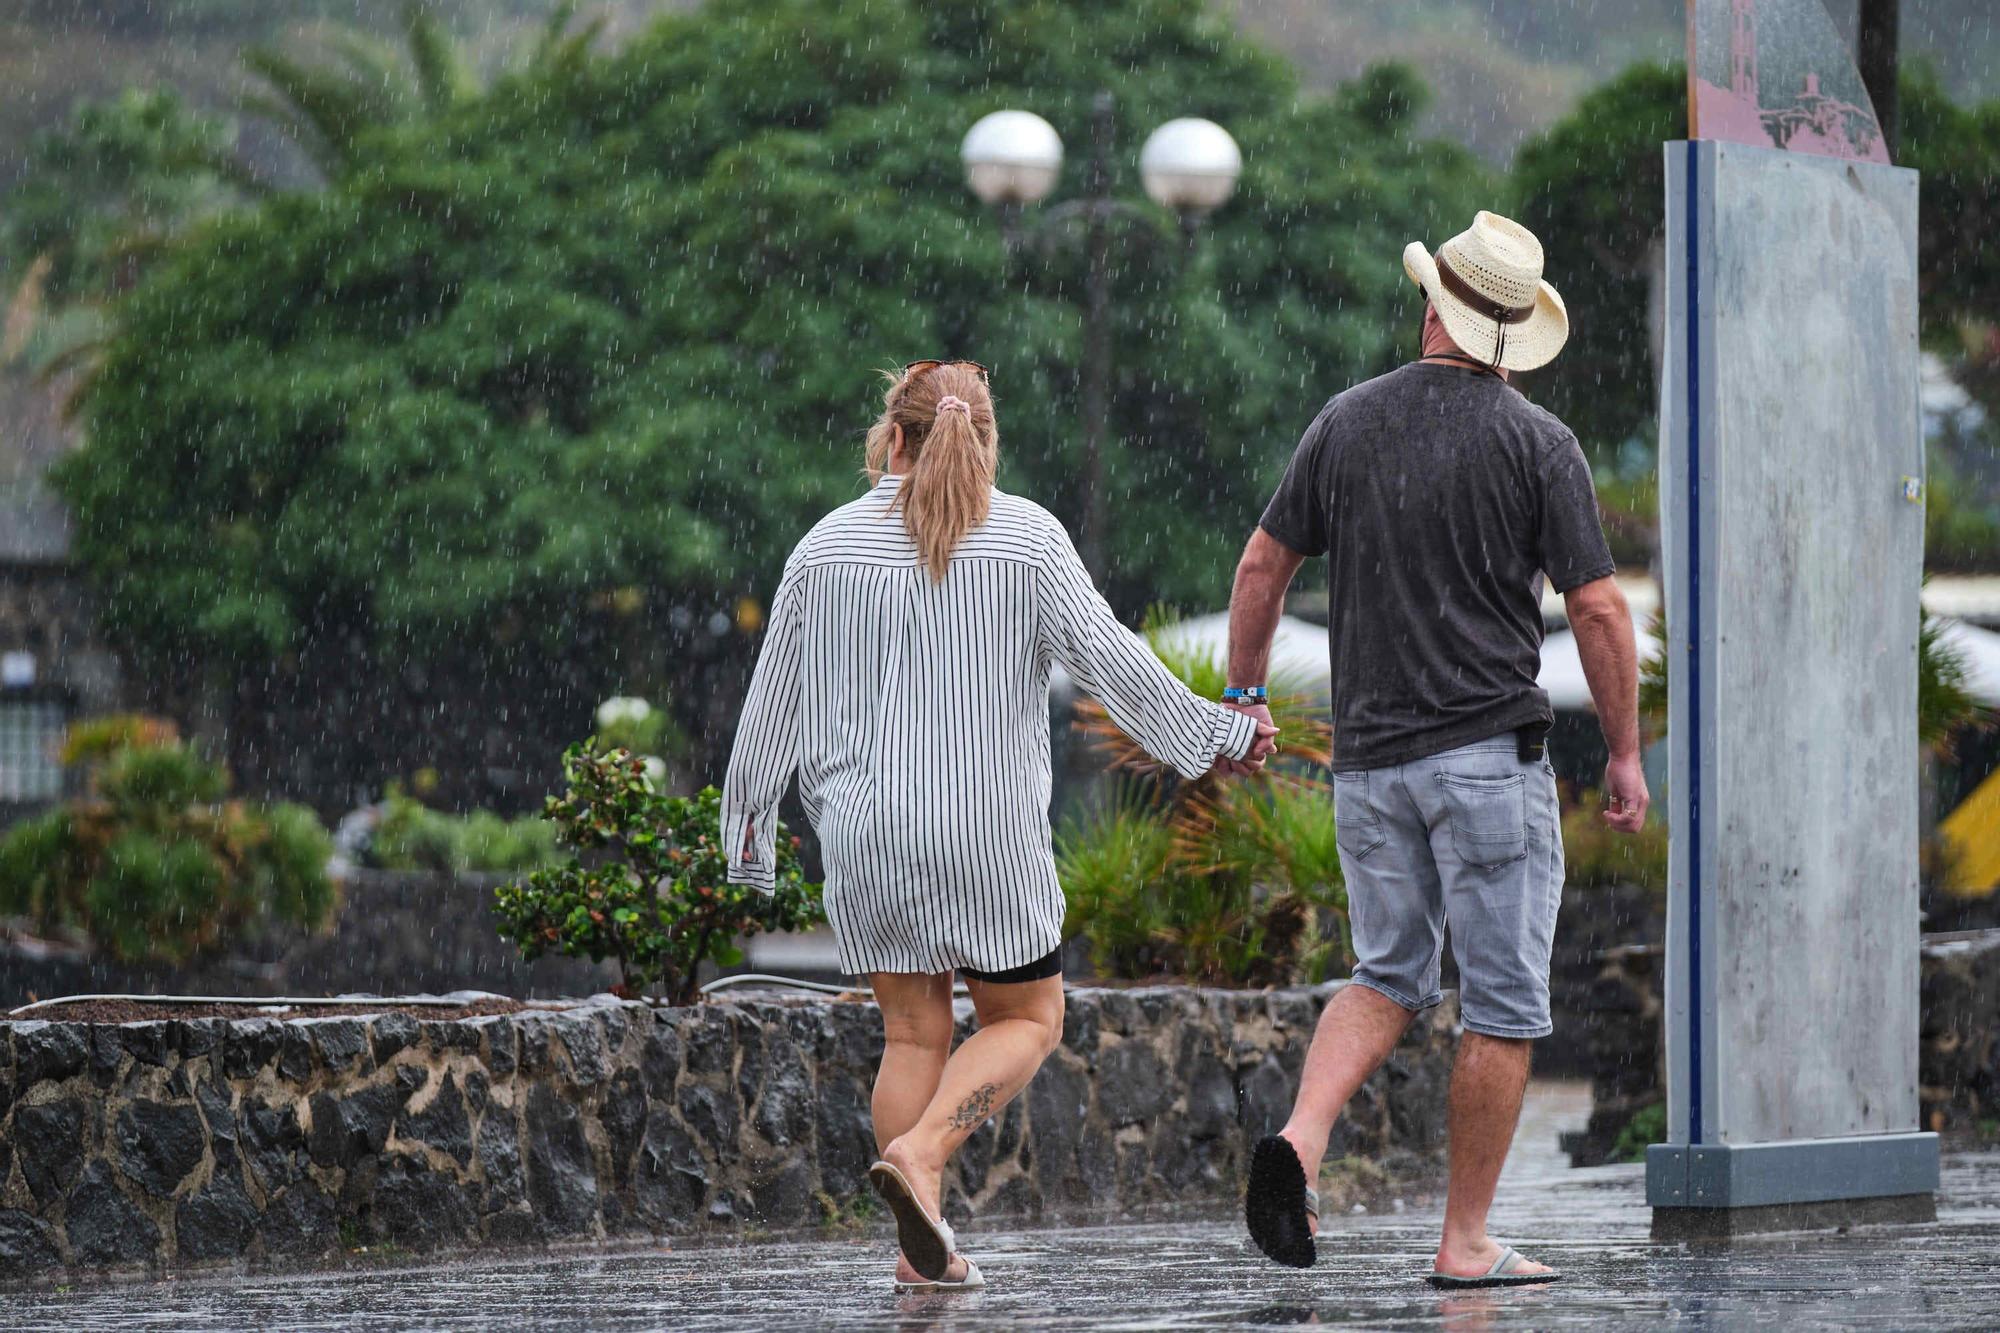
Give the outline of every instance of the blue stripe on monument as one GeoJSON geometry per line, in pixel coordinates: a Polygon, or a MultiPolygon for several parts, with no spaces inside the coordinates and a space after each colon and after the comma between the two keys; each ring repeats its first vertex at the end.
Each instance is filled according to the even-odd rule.
{"type": "Polygon", "coordinates": [[[1688,593],[1687,691],[1688,761],[1688,972],[1689,1142],[1704,1143],[1702,1021],[1702,932],[1701,915],[1703,843],[1701,835],[1703,783],[1702,755],[1700,558],[1701,554],[1700,489],[1700,407],[1698,142],[1691,138],[1688,143],[1685,234],[1687,251],[1687,369],[1688,593]]]}

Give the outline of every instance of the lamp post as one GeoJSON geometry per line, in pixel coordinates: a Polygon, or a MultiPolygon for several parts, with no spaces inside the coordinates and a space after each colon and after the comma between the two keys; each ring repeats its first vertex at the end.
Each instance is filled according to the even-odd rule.
{"type": "MultiPolygon", "coordinates": [[[[1058,221],[1080,210],[1085,218],[1086,267],[1083,358],[1080,374],[1084,437],[1084,494],[1080,554],[1093,576],[1102,576],[1104,547],[1103,444],[1108,429],[1111,358],[1110,318],[1109,221],[1116,212],[1139,210],[1110,196],[1110,165],[1114,135],[1114,104],[1110,92],[1099,92],[1092,101],[1091,151],[1084,198],[1050,211],[1044,222],[1058,221]]],[[[966,134],[961,150],[969,187],[981,201],[997,210],[1009,250],[1018,246],[1024,209],[1045,199],[1060,174],[1064,147],[1055,129],[1035,113],[1004,109],[980,119],[966,134]]],[[[1150,135],[1141,151],[1140,166],[1146,193],[1155,203],[1177,214],[1190,249],[1200,220],[1230,197],[1241,170],[1241,155],[1233,139],[1219,124],[1198,118],[1179,118],[1163,124],[1150,135]]]]}

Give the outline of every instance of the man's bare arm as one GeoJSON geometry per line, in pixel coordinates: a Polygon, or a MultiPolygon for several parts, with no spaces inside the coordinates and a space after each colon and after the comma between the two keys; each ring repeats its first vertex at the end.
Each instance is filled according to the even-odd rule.
{"type": "Polygon", "coordinates": [[[1640,737],[1637,713],[1637,657],[1634,630],[1625,597],[1611,576],[1581,585],[1565,594],[1565,607],[1610,756],[1604,779],[1608,805],[1604,818],[1615,827],[1631,833],[1643,825],[1649,798],[1640,761],[1640,737]]]}
{"type": "MultiPolygon", "coordinates": [[[[1282,610],[1286,589],[1303,558],[1259,528],[1254,531],[1236,570],[1231,599],[1227,680],[1230,685],[1257,685],[1267,683],[1267,673],[1273,638],[1282,610]]],[[[1220,759],[1216,768],[1226,773],[1245,774],[1257,772],[1270,750],[1262,739],[1248,762],[1220,759]]],[[[1268,727],[1272,719],[1267,705],[1240,707],[1268,727]]]]}
{"type": "Polygon", "coordinates": [[[1258,685],[1267,683],[1269,661],[1276,628],[1282,615],[1284,599],[1290,583],[1304,559],[1260,527],[1254,530],[1235,573],[1230,606],[1228,664],[1229,685],[1258,685]]]}

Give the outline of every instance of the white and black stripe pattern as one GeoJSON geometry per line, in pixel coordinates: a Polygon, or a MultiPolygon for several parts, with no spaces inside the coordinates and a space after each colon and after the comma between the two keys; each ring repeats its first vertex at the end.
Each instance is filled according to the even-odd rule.
{"type": "Polygon", "coordinates": [[[1038,960],[1060,945],[1065,902],[1055,872],[1048,815],[1051,788],[1048,683],[1057,660],[1144,749],[1191,779],[1209,770],[1219,752],[1241,758],[1254,742],[1255,722],[1241,713],[1195,697],[1114,614],[1095,589],[1061,524],[1033,502],[994,491],[989,519],[961,542],[941,583],[931,581],[892,501],[901,477],[889,476],[866,496],[823,518],[793,552],[779,587],[728,768],[721,815],[731,882],[771,886],[777,806],[795,770],[824,854],[827,908],[846,972],[935,973],[962,966],[996,972],[1038,960]]]}

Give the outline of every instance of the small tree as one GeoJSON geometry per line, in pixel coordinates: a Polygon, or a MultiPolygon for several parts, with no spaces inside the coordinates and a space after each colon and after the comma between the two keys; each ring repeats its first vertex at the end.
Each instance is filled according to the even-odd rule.
{"type": "Polygon", "coordinates": [[[301,806],[228,800],[229,774],[157,719],[114,718],[73,730],[64,756],[90,768],[87,794],[41,817],[16,825],[0,842],[0,913],[30,918],[42,933],[83,938],[121,960],[180,963],[262,918],[311,927],[324,923],[335,901],[327,869],[332,843],[313,812],[301,806]]]}
{"type": "Polygon", "coordinates": [[[569,747],[564,756],[565,793],[547,798],[546,815],[556,826],[558,842],[579,854],[495,892],[502,935],[516,943],[527,962],[552,952],[565,956],[616,959],[622,976],[616,992],[631,999],[658,985],[672,1004],[695,1004],[699,966],[707,959],[726,965],[741,961],[734,940],[764,931],[792,931],[822,923],[821,886],[805,879],[797,855],[798,839],[778,827],[776,885],[772,893],[727,883],[727,854],[720,841],[720,793],[711,786],[691,797],[664,797],[647,776],[644,759],[622,748],[599,754],[594,739],[569,747]]]}

